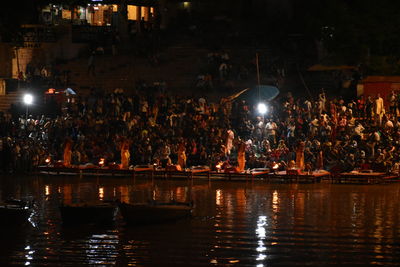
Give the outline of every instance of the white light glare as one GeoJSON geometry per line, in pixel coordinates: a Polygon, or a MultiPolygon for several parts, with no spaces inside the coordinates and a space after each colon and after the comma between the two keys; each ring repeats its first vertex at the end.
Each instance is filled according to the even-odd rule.
{"type": "Polygon", "coordinates": [[[33,102],[33,96],[30,94],[25,94],[23,98],[24,103],[27,105],[31,105],[33,102]]]}
{"type": "Polygon", "coordinates": [[[267,106],[263,103],[259,103],[257,107],[259,113],[261,114],[265,114],[267,111],[267,106]]]}

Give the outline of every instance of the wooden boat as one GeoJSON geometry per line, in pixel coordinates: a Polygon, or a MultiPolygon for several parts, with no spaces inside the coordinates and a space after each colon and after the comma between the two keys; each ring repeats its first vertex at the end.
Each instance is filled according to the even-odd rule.
{"type": "Polygon", "coordinates": [[[33,211],[33,202],[29,202],[16,199],[7,200],[0,204],[0,217],[2,218],[0,221],[0,225],[5,226],[21,226],[26,224],[33,211]]]}
{"type": "Polygon", "coordinates": [[[192,213],[193,206],[193,202],[154,202],[144,203],[131,204],[120,202],[118,204],[121,214],[123,218],[127,224],[148,224],[155,223],[168,222],[190,217],[192,213]]]}
{"type": "Polygon", "coordinates": [[[117,212],[117,206],[113,203],[108,203],[92,204],[84,203],[82,204],[66,205],[62,205],[59,207],[63,224],[71,225],[76,224],[93,224],[104,225],[111,224],[115,221],[115,217],[117,212]]]}

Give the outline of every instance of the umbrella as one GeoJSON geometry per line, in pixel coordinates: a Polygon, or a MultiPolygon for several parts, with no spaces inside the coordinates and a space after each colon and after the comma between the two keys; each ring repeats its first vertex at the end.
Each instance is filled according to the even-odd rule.
{"type": "Polygon", "coordinates": [[[269,101],[272,100],[279,95],[280,92],[278,88],[274,86],[268,85],[257,85],[253,90],[253,95],[256,94],[258,98],[258,93],[259,95],[260,100],[265,100],[269,101]]]}
{"type": "Polygon", "coordinates": [[[66,94],[67,95],[76,95],[76,93],[73,89],[69,88],[68,88],[64,91],[66,94]]]}

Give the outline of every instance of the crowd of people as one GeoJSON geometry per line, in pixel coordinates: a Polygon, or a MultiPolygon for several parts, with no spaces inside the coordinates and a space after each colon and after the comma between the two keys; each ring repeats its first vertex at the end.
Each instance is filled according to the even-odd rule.
{"type": "Polygon", "coordinates": [[[267,114],[260,114],[254,103],[240,97],[225,97],[214,103],[203,97],[198,98],[170,95],[164,90],[140,91],[127,95],[121,89],[109,94],[100,94],[93,91],[87,96],[77,96],[62,103],[59,114],[53,117],[14,116],[7,112],[0,116],[0,133],[2,138],[0,144],[1,170],[8,173],[17,171],[32,172],[37,166],[58,162],[67,167],[89,165],[110,165],[128,168],[136,165],[155,164],[160,166],[175,165],[182,169],[200,165],[216,169],[233,168],[239,172],[254,168],[268,168],[276,170],[295,168],[306,171],[323,169],[333,172],[350,171],[356,169],[372,169],[378,171],[398,171],[400,159],[400,147],[399,97],[395,91],[390,95],[385,109],[384,100],[379,96],[360,97],[347,103],[341,98],[328,98],[323,91],[314,99],[296,98],[290,93],[267,102],[267,114]]]}

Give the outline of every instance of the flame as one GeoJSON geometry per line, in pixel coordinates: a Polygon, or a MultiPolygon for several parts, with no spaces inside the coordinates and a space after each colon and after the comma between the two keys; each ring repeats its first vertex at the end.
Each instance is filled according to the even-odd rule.
{"type": "Polygon", "coordinates": [[[101,166],[103,166],[105,163],[105,159],[104,158],[100,158],[99,163],[97,163],[101,166]]]}
{"type": "Polygon", "coordinates": [[[51,158],[49,157],[48,156],[45,160],[46,163],[50,163],[51,162],[51,158]]]}
{"type": "Polygon", "coordinates": [[[222,162],[219,162],[216,166],[217,169],[221,169],[223,164],[222,162]]]}

